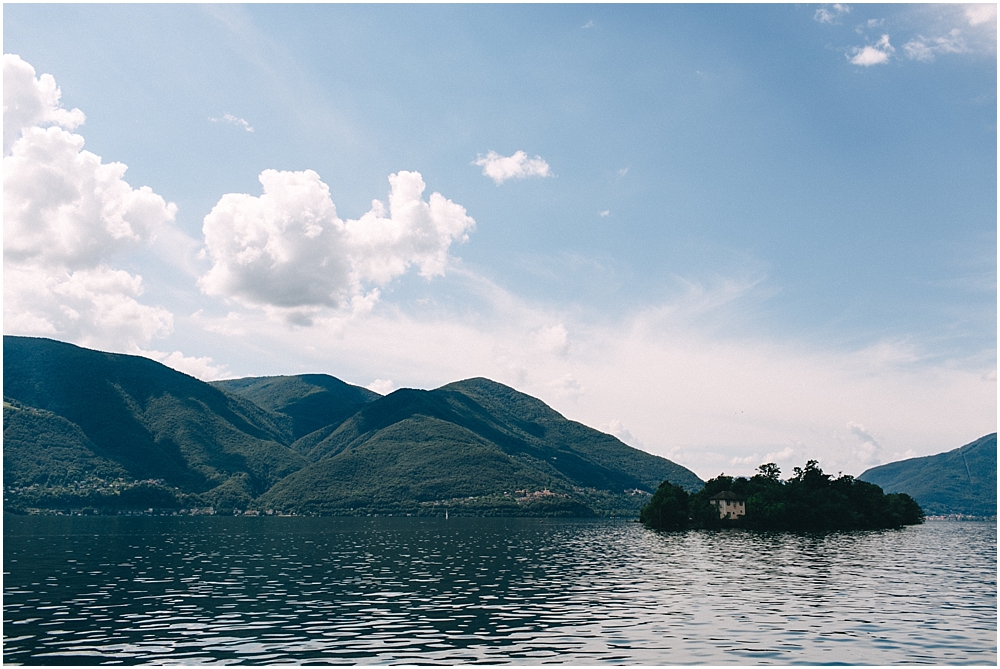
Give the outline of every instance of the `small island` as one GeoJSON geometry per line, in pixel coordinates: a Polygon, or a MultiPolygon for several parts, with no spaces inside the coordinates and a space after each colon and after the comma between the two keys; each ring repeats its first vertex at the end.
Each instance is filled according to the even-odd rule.
{"type": "Polygon", "coordinates": [[[706,482],[702,491],[692,494],[665,480],[640,512],[640,520],[646,527],[663,530],[704,529],[735,527],[759,530],[788,531],[823,531],[888,529],[923,523],[924,511],[910,496],[904,493],[885,494],[879,486],[845,475],[834,477],[823,472],[816,460],[809,460],[804,468],[794,467],[794,476],[784,481],[780,479],[780,470],[775,463],[762,464],[751,478],[721,475],[706,482]]]}

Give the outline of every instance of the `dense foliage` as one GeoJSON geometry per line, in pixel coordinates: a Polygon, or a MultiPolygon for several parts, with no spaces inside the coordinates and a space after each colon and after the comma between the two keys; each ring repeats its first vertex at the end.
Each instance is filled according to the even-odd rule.
{"type": "Polygon", "coordinates": [[[993,433],[961,447],[945,453],[895,462],[870,469],[861,474],[858,479],[879,485],[886,492],[907,491],[929,515],[960,514],[974,516],[997,516],[997,434],[993,433]]]}
{"type": "Polygon", "coordinates": [[[835,478],[823,472],[816,461],[810,460],[804,469],[796,467],[791,478],[781,481],[779,468],[773,463],[763,464],[752,478],[720,476],[706,482],[702,490],[690,496],[668,482],[662,484],[640,514],[640,519],[646,526],[657,529],[741,527],[762,530],[816,531],[894,528],[923,522],[924,511],[908,494],[900,493],[886,495],[879,486],[844,475],[835,478]],[[712,497],[724,491],[730,491],[745,502],[746,514],[735,519],[722,519],[718,510],[711,502],[712,497]]]}
{"type": "Polygon", "coordinates": [[[4,511],[88,508],[106,511],[213,507],[219,514],[251,508],[303,514],[434,513],[448,511],[473,515],[634,515],[657,484],[665,478],[691,491],[703,484],[692,472],[665,459],[629,447],[613,437],[564,418],[541,401],[486,379],[468,379],[431,391],[403,389],[384,397],[323,374],[243,379],[208,384],[142,357],[103,353],[45,339],[4,336],[4,511]]]}

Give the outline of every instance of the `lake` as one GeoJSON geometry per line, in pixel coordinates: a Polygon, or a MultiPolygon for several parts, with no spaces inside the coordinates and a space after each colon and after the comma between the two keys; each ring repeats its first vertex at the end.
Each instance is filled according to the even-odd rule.
{"type": "Polygon", "coordinates": [[[756,533],[736,530],[659,533],[622,520],[497,519],[476,518],[120,517],[4,516],[4,662],[9,663],[274,663],[759,664],[997,664],[997,523],[930,522],[903,530],[821,534],[756,533]]]}

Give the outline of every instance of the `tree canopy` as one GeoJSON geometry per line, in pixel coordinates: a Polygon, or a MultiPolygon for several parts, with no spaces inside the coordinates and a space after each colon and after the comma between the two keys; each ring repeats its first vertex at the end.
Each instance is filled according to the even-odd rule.
{"type": "Polygon", "coordinates": [[[722,475],[706,482],[702,490],[690,496],[668,482],[663,483],[640,513],[640,521],[648,527],[667,530],[698,528],[740,527],[762,530],[816,531],[896,528],[923,522],[924,512],[910,496],[904,493],[884,494],[879,486],[844,475],[834,477],[823,472],[816,460],[809,460],[804,468],[795,467],[793,476],[784,481],[780,479],[780,470],[774,462],[761,465],[755,475],[749,478],[722,475]],[[734,519],[723,519],[710,499],[726,490],[745,501],[746,514],[734,519]]]}

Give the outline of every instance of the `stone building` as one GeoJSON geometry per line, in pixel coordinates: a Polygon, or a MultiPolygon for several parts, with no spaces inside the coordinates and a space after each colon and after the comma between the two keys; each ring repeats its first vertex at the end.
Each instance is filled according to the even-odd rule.
{"type": "Polygon", "coordinates": [[[717,507],[719,511],[721,519],[735,519],[746,514],[745,501],[730,491],[723,491],[715,495],[710,498],[710,503],[717,507]]]}

